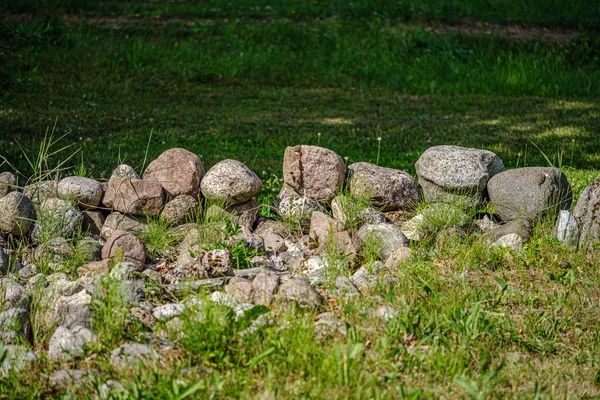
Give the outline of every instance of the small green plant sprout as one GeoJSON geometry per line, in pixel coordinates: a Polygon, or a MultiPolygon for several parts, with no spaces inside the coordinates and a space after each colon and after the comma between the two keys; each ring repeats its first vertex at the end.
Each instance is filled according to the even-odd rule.
{"type": "Polygon", "coordinates": [[[380,260],[382,252],[384,248],[384,244],[382,240],[376,234],[374,230],[366,234],[362,245],[360,248],[360,254],[362,257],[362,261],[364,265],[370,264],[376,261],[380,260]]]}
{"type": "Polygon", "coordinates": [[[348,191],[346,190],[334,198],[331,205],[333,216],[344,225],[347,230],[354,231],[357,227],[357,226],[364,222],[366,216],[365,213],[371,203],[369,195],[353,195],[348,191]]]}
{"type": "Polygon", "coordinates": [[[325,249],[324,260],[326,264],[325,275],[325,279],[329,284],[333,284],[338,276],[347,276],[350,272],[350,262],[349,258],[351,255],[346,253],[343,244],[339,242],[334,230],[332,226],[330,226],[324,243],[325,249]]]}
{"type": "Polygon", "coordinates": [[[320,146],[321,134],[322,136],[321,132],[318,132],[317,135],[317,145],[320,146]]]}

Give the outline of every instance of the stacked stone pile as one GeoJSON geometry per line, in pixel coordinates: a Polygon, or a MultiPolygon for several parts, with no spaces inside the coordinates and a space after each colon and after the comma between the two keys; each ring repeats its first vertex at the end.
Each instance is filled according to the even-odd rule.
{"type": "MultiPolygon", "coordinates": [[[[319,308],[331,297],[347,299],[375,289],[382,284],[394,284],[393,270],[411,257],[410,242],[428,239],[431,216],[454,221],[455,225],[438,236],[461,235],[465,228],[477,230],[490,244],[518,249],[531,238],[533,222],[548,215],[557,215],[554,234],[565,245],[592,249],[600,240],[600,176],[585,190],[571,215],[572,191],[564,174],[557,168],[533,167],[506,170],[501,159],[490,151],[442,145],[430,148],[416,162],[417,180],[405,172],[360,161],[346,167],[342,158],[330,149],[301,145],[285,149],[283,164],[284,185],[272,206],[280,220],[260,215],[256,196],[263,190],[259,177],[238,160],[222,160],[206,172],[198,156],[184,149],[169,149],[149,164],[141,177],[130,165],[117,166],[107,183],[76,176],[32,183],[21,189],[14,174],[7,172],[0,174],[0,270],[4,276],[1,281],[0,340],[8,344],[31,339],[30,295],[40,289],[51,305],[36,324],[54,329],[47,352],[51,359],[64,360],[83,355],[85,346],[96,339],[90,324],[91,314],[90,301],[101,277],[112,277],[122,282],[122,289],[134,315],[151,330],[159,320],[177,327],[179,315],[190,306],[183,301],[155,306],[143,300],[143,287],[149,279],[157,281],[166,292],[176,295],[202,289],[215,291],[209,301],[226,304],[240,314],[257,305],[269,307],[294,302],[304,307],[319,308]],[[170,227],[168,233],[177,244],[176,255],[163,261],[151,258],[143,238],[149,231],[148,218],[158,217],[170,227]],[[224,234],[227,220],[239,224],[242,234],[222,239],[223,248],[208,248],[202,239],[211,233],[224,234]],[[230,249],[240,244],[257,252],[248,265],[237,269],[230,249]],[[65,264],[75,253],[89,262],[72,281],[64,272],[65,264]],[[335,276],[332,285],[323,285],[340,260],[346,260],[354,272],[351,278],[335,276]],[[468,207],[483,210],[491,204],[497,213],[470,222],[464,212],[468,207]],[[360,248],[373,247],[379,260],[361,264],[360,248]],[[25,243],[29,248],[17,261],[13,243],[25,243]],[[370,205],[360,208],[352,207],[348,199],[368,199],[370,205]],[[196,223],[198,209],[205,207],[204,224],[196,223]],[[51,274],[39,274],[40,265],[49,266],[51,274]],[[291,231],[285,223],[296,223],[291,231]]],[[[121,354],[128,352],[159,362],[153,351],[129,345],[114,350],[115,367],[122,361],[121,354]]],[[[25,364],[36,356],[17,346],[11,350],[25,364]]],[[[383,309],[378,312],[389,317],[391,311],[383,309]]]]}

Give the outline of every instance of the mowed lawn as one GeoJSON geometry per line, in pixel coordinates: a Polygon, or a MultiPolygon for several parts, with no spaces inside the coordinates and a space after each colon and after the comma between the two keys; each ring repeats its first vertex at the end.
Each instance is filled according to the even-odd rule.
{"type": "MultiPolygon", "coordinates": [[[[600,172],[600,7],[596,2],[481,0],[470,2],[439,0],[429,2],[309,1],[194,2],[188,1],[37,1],[0,1],[0,10],[8,21],[53,25],[39,45],[24,47],[4,64],[32,81],[26,91],[12,94],[10,103],[0,103],[0,171],[16,168],[23,184],[33,172],[27,160],[36,154],[45,135],[61,137],[55,149],[74,144],[49,158],[48,169],[71,156],[63,175],[79,172],[99,179],[108,178],[113,168],[124,162],[140,170],[167,148],[182,147],[199,154],[206,170],[225,157],[244,162],[262,178],[265,188],[259,200],[268,205],[281,186],[281,165],[286,145],[309,144],[330,148],[350,162],[368,161],[414,173],[414,161],[430,146],[448,144],[488,149],[498,154],[508,168],[552,165],[563,169],[577,196],[600,172]]],[[[187,388],[192,398],[587,398],[600,396],[599,255],[564,248],[551,238],[552,220],[537,224],[533,241],[520,253],[488,248],[479,238],[414,245],[413,258],[394,271],[398,284],[386,286],[355,301],[327,305],[348,332],[323,339],[314,336],[315,313],[303,310],[273,311],[274,323],[249,336],[239,336],[232,321],[217,316],[202,326],[186,325],[188,339],[167,356],[162,370],[113,371],[105,360],[110,350],[122,342],[140,340],[141,327],[125,323],[129,310],[116,300],[109,304],[121,318],[104,320],[95,356],[71,363],[67,367],[103,370],[105,378],[120,381],[129,391],[123,398],[180,398],[187,388]],[[384,323],[368,310],[387,304],[399,313],[384,323]]],[[[46,376],[66,366],[40,357],[30,372],[0,381],[0,398],[60,397],[89,398],[103,382],[64,391],[51,387],[46,376]]],[[[36,348],[45,349],[49,338],[41,338],[36,348]]]]}

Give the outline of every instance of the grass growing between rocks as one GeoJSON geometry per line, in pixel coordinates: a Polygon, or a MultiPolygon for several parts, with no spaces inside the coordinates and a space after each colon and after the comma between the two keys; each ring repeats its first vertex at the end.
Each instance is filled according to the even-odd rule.
{"type": "MultiPolygon", "coordinates": [[[[51,1],[0,2],[0,8],[12,20],[65,12],[42,48],[26,48],[8,63],[22,66],[22,75],[35,78],[29,91],[14,95],[14,104],[0,104],[0,170],[16,167],[23,187],[29,177],[74,174],[105,178],[121,162],[140,167],[168,148],[182,147],[200,155],[206,169],[225,158],[238,158],[258,174],[264,183],[261,213],[271,217],[270,205],[281,186],[281,164],[284,147],[303,143],[328,147],[351,162],[368,161],[414,173],[414,161],[431,145],[449,144],[488,149],[500,156],[507,168],[551,164],[565,171],[576,197],[600,172],[600,125],[598,44],[593,35],[600,14],[597,6],[578,2],[461,2],[297,2],[154,1],[102,2],[62,1],[60,10],[51,1]],[[522,23],[549,27],[551,38],[511,37],[461,30],[465,18],[493,23],[522,23]],[[460,22],[458,30],[443,25],[460,22]]],[[[583,398],[600,397],[600,281],[598,256],[567,248],[551,238],[552,220],[541,220],[521,252],[491,246],[478,235],[458,230],[436,235],[475,216],[468,206],[447,212],[429,210],[427,239],[412,246],[412,257],[396,266],[371,290],[356,298],[334,297],[315,311],[277,303],[270,311],[270,322],[250,334],[244,334],[264,309],[241,319],[227,306],[207,302],[208,292],[198,295],[209,306],[185,311],[179,331],[164,330],[175,346],[149,336],[125,301],[121,279],[107,278],[93,299],[93,329],[99,340],[71,362],[54,362],[43,356],[49,337],[40,326],[32,327],[39,357],[30,370],[0,380],[0,398],[94,398],[103,397],[144,399],[227,398],[583,398]],[[159,361],[119,371],[107,362],[111,350],[123,342],[148,342],[160,354],[159,361]],[[48,378],[53,372],[67,368],[102,371],[65,389],[53,386],[48,378]],[[321,312],[329,312],[339,326],[323,337],[315,333],[321,312]],[[372,310],[389,305],[395,314],[383,319],[372,310]]],[[[209,249],[227,247],[226,238],[240,231],[208,214],[207,206],[198,213],[198,241],[209,249]]],[[[172,258],[178,238],[163,221],[151,218],[146,235],[141,235],[154,259],[172,258]]],[[[328,281],[354,272],[332,240],[326,245],[326,257],[333,266],[328,281]]],[[[367,267],[380,257],[382,243],[368,239],[357,257],[367,267]]],[[[242,245],[229,246],[237,267],[244,267],[255,253],[242,245]]],[[[174,300],[148,278],[146,298],[158,303],[174,300]]],[[[41,292],[32,296],[33,321],[46,310],[41,292]]],[[[351,202],[345,205],[353,225],[366,204],[351,202]]],[[[81,265],[76,248],[66,261],[70,275],[81,265]]],[[[293,219],[290,230],[297,233],[302,223],[293,219]]]]}

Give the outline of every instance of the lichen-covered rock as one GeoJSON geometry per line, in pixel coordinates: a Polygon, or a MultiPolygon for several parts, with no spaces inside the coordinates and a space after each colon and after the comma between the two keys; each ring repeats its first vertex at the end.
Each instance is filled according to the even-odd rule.
{"type": "Polygon", "coordinates": [[[107,238],[102,250],[102,259],[110,259],[118,255],[122,255],[122,261],[133,263],[140,271],[143,267],[146,259],[146,253],[144,245],[141,240],[131,233],[121,230],[116,230],[107,238]]]}
{"type": "Polygon", "coordinates": [[[516,251],[521,250],[523,244],[523,240],[520,235],[514,234],[508,234],[501,237],[495,242],[490,246],[506,247],[516,251]]]}
{"type": "Polygon", "coordinates": [[[54,307],[54,313],[49,315],[55,319],[49,323],[55,323],[59,326],[64,326],[68,328],[73,327],[78,325],[86,327],[90,327],[91,315],[91,302],[92,298],[88,291],[84,289],[70,296],[60,296],[56,301],[54,307]]]}
{"type": "Polygon", "coordinates": [[[370,199],[373,206],[383,211],[390,211],[413,208],[419,202],[419,193],[417,185],[413,178],[407,173],[403,171],[395,169],[382,167],[369,163],[364,162],[352,163],[348,168],[348,184],[350,192],[353,196],[360,197],[366,197],[370,199]]]}
{"type": "Polygon", "coordinates": [[[573,215],[578,220],[580,228],[579,243],[580,248],[592,249],[596,248],[597,251],[600,245],[600,175],[592,183],[592,184],[584,189],[573,211],[573,215]]]}
{"type": "Polygon", "coordinates": [[[283,168],[284,182],[299,194],[314,200],[321,204],[329,204],[334,197],[341,188],[344,182],[346,169],[343,159],[331,150],[316,146],[300,145],[286,148],[284,155],[283,168]]]}
{"type": "Polygon", "coordinates": [[[36,216],[36,212],[33,204],[29,198],[22,193],[14,191],[0,198],[0,233],[11,234],[17,236],[23,236],[27,234],[33,226],[36,216]]]}
{"type": "Polygon", "coordinates": [[[0,342],[9,343],[16,343],[21,339],[32,341],[32,331],[29,310],[21,307],[14,307],[0,313],[0,342]]]}
{"type": "Polygon", "coordinates": [[[229,205],[243,203],[249,201],[261,191],[262,187],[262,183],[259,177],[244,164],[236,160],[227,159],[221,161],[213,166],[206,174],[201,183],[201,189],[202,193],[208,200],[219,201],[229,205]]]}
{"type": "Polygon", "coordinates": [[[533,229],[531,224],[528,220],[524,219],[516,219],[505,224],[499,225],[487,231],[484,235],[491,244],[497,241],[503,236],[511,234],[515,234],[521,237],[523,243],[528,242],[533,232],[533,229]]]}
{"type": "Polygon", "coordinates": [[[501,219],[506,222],[517,219],[526,219],[530,221],[534,221],[549,213],[556,213],[560,210],[569,208],[572,201],[572,191],[565,175],[558,168],[534,167],[528,167],[504,171],[496,175],[489,180],[487,187],[490,199],[501,219]]]}
{"type": "Polygon", "coordinates": [[[187,195],[180,195],[167,203],[161,213],[161,218],[167,223],[171,225],[180,225],[194,220],[200,203],[194,197],[187,195]]]}
{"type": "Polygon", "coordinates": [[[132,179],[128,177],[123,177],[113,176],[109,181],[103,200],[104,205],[116,211],[138,215],[144,215],[149,214],[155,216],[159,214],[164,203],[164,194],[163,187],[160,182],[145,180],[132,179]]]}
{"type": "Polygon", "coordinates": [[[203,251],[196,245],[180,251],[177,261],[176,266],[165,274],[163,278],[170,284],[175,284],[185,281],[223,276],[227,276],[232,274],[232,256],[229,250],[222,250],[220,249],[208,251],[203,251]]]}
{"type": "Polygon", "coordinates": [[[55,180],[46,180],[33,183],[25,186],[23,192],[33,203],[37,205],[41,205],[46,199],[50,198],[54,198],[58,197],[58,188],[57,190],[58,182],[55,180]]]}
{"type": "Polygon", "coordinates": [[[78,176],[71,176],[63,179],[58,183],[57,190],[60,198],[74,201],[83,208],[94,208],[99,205],[103,192],[102,185],[97,181],[90,178],[78,176]]]}
{"type": "Polygon", "coordinates": [[[153,317],[158,321],[166,321],[182,314],[185,310],[185,305],[178,303],[169,303],[153,308],[152,313],[153,317]]]}
{"type": "Polygon", "coordinates": [[[75,248],[64,237],[56,237],[38,246],[34,251],[34,260],[39,263],[46,263],[56,270],[61,268],[62,264],[74,254],[75,248]]]}
{"type": "Polygon", "coordinates": [[[365,245],[370,243],[381,248],[381,259],[385,260],[396,250],[403,247],[408,247],[409,241],[399,228],[391,224],[383,224],[373,225],[365,224],[357,231],[356,236],[361,244],[365,245]]]}
{"type": "Polygon", "coordinates": [[[502,161],[497,155],[490,151],[454,146],[435,146],[426,150],[420,157],[415,165],[419,185],[422,189],[425,200],[429,202],[449,201],[454,202],[458,201],[470,204],[480,204],[485,198],[486,185],[491,178],[505,169],[502,161]]]}
{"type": "Polygon", "coordinates": [[[16,187],[18,183],[17,177],[13,173],[9,172],[2,172],[0,175],[0,197],[3,197],[9,193],[16,190],[16,187]]]}
{"type": "Polygon", "coordinates": [[[411,249],[407,247],[400,247],[392,252],[385,261],[385,264],[387,268],[391,269],[397,266],[401,263],[406,261],[410,259],[411,255],[411,249]]]}
{"type": "Polygon", "coordinates": [[[311,216],[314,211],[321,211],[322,209],[318,202],[306,196],[300,195],[294,191],[291,187],[284,183],[278,196],[273,203],[273,208],[280,216],[286,220],[291,221],[306,222],[310,221],[311,216]]]}
{"type": "Polygon", "coordinates": [[[143,177],[144,180],[159,182],[170,197],[175,197],[181,195],[189,195],[193,197],[197,196],[199,192],[199,186],[204,174],[204,169],[200,158],[195,154],[187,150],[180,148],[174,148],[165,151],[156,159],[151,162],[144,172],[143,177]]]}

